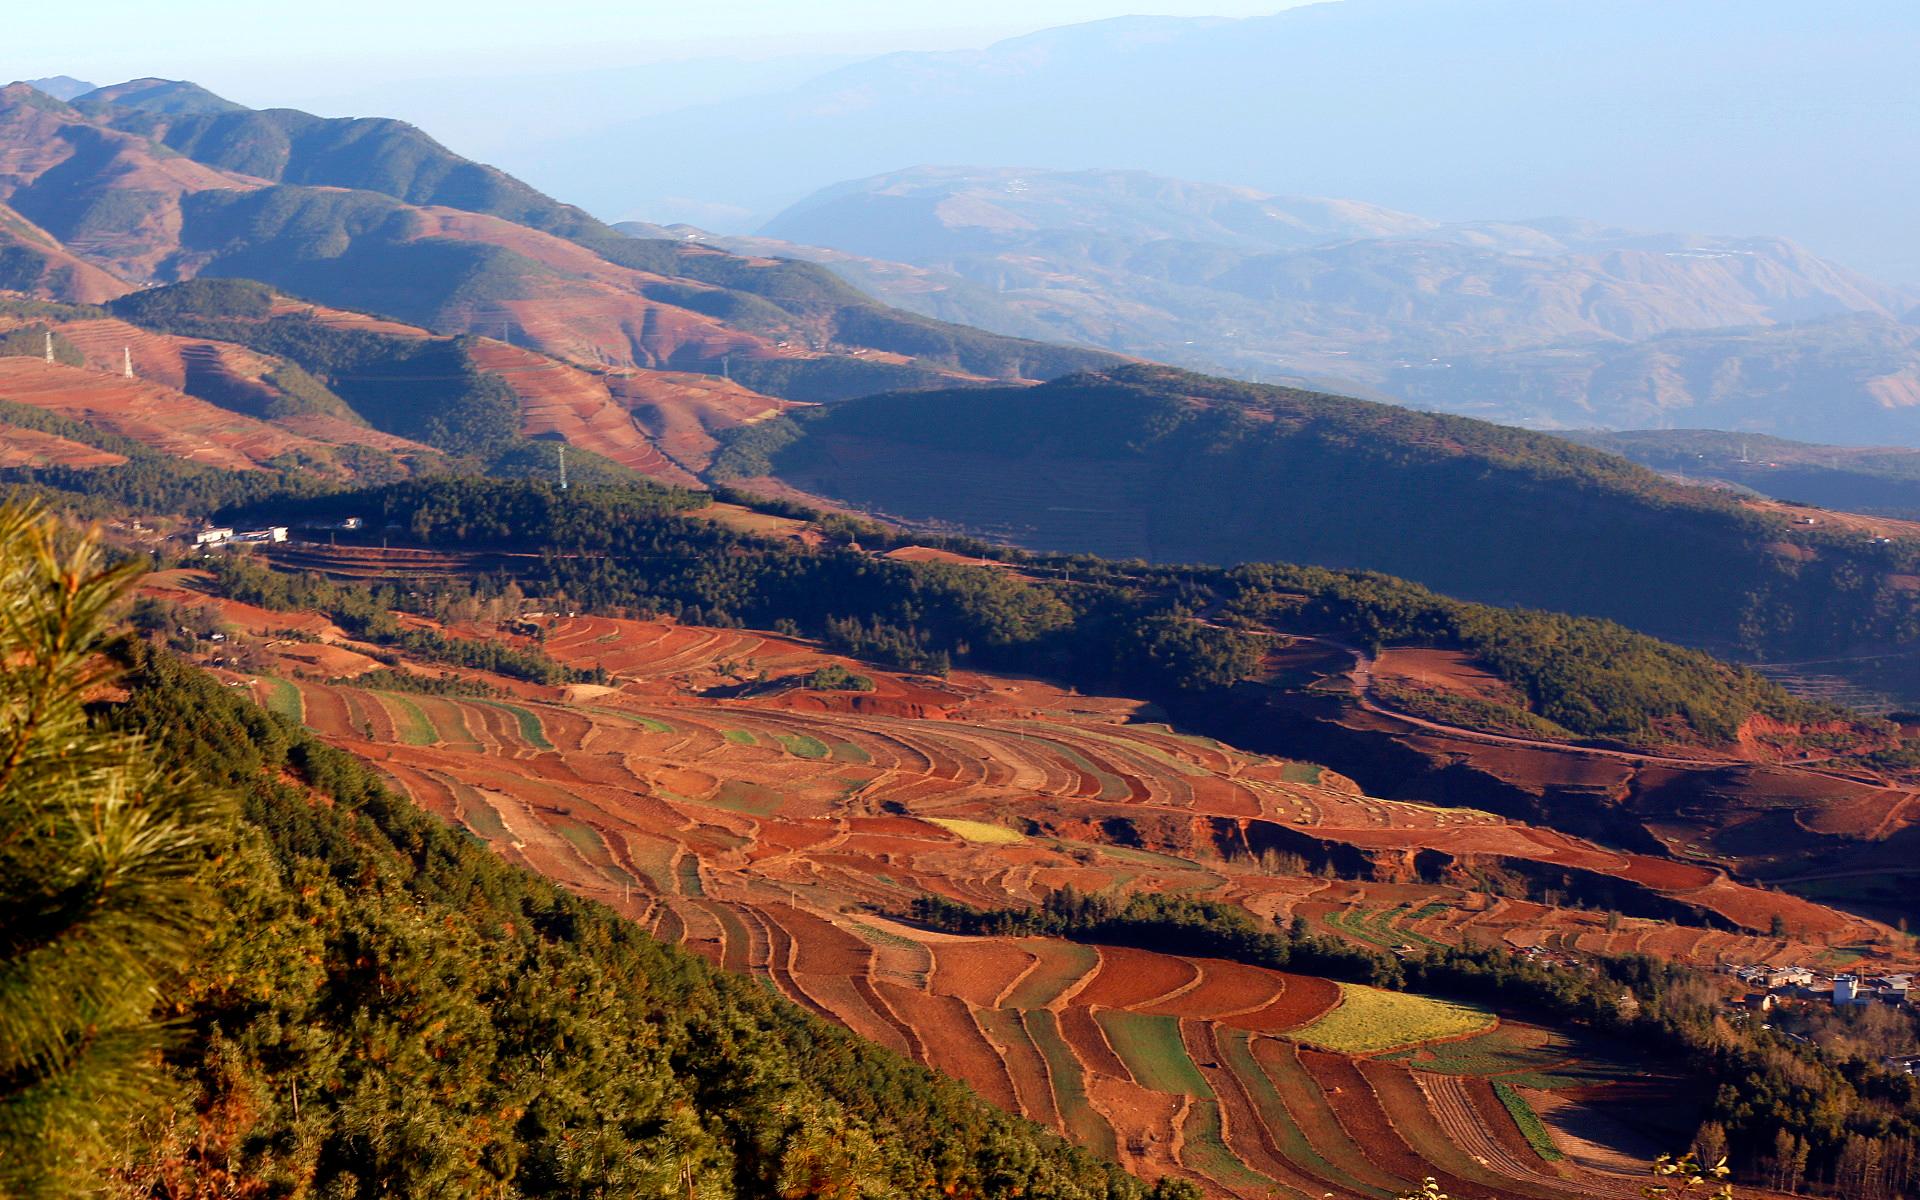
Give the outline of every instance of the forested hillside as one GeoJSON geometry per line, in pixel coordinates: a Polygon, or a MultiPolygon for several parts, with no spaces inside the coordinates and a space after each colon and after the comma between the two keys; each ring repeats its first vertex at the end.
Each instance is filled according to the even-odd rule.
{"type": "MultiPolygon", "coordinates": [[[[1793,699],[1758,676],[1605,622],[1463,603],[1387,576],[1268,564],[1233,569],[1151,568],[1084,559],[1027,559],[1036,575],[935,562],[903,562],[844,547],[822,547],[740,533],[696,516],[699,499],[685,493],[622,487],[557,492],[545,484],[444,480],[274,502],[232,512],[237,519],[378,512],[416,544],[441,548],[537,551],[518,568],[528,580],[592,608],[659,612],[697,623],[795,627],[852,653],[916,670],[943,670],[954,664],[1047,671],[1085,686],[1131,688],[1164,694],[1222,689],[1258,673],[1263,643],[1254,633],[1194,618],[1209,611],[1254,630],[1266,626],[1335,636],[1376,650],[1398,644],[1462,648],[1519,688],[1533,711],[1578,736],[1636,741],[1675,737],[1711,744],[1728,742],[1757,713],[1792,722],[1845,722],[1850,718],[1793,699]],[[1052,585],[1064,573],[1079,586],[1052,585]]],[[[284,576],[244,571],[229,583],[237,598],[278,608],[311,606],[284,576]]],[[[885,547],[887,532],[829,519],[826,524],[885,547]]]]}
{"type": "Polygon", "coordinates": [[[1909,642],[1920,636],[1920,604],[1902,582],[1920,567],[1920,546],[1753,514],[1729,498],[1674,484],[1619,458],[1523,430],[1291,389],[1234,383],[1156,367],[1132,367],[1064,379],[1037,388],[949,391],[873,397],[800,414],[747,431],[722,464],[747,477],[763,472],[844,503],[917,521],[947,523],[1035,548],[1157,561],[1229,563],[1275,559],[1388,572],[1467,598],[1603,616],[1661,636],[1782,657],[1909,642]]]}

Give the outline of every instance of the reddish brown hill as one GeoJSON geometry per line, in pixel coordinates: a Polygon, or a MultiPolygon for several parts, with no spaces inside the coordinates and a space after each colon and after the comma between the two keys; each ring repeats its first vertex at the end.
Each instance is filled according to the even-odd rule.
{"type": "Polygon", "coordinates": [[[0,260],[7,264],[0,271],[0,287],[43,300],[64,299],[79,303],[102,303],[131,291],[131,285],[71,253],[50,235],[5,205],[0,203],[0,260]]]}
{"type": "Polygon", "coordinates": [[[201,464],[231,470],[253,470],[280,456],[298,450],[323,463],[332,457],[325,442],[223,408],[181,392],[158,381],[48,363],[33,357],[0,358],[0,398],[37,407],[124,436],[165,454],[201,464]]]}
{"type": "Polygon", "coordinates": [[[146,139],[89,123],[75,110],[18,84],[0,90],[0,199],[61,240],[67,250],[128,279],[152,278],[157,268],[180,250],[184,197],[207,191],[244,191],[262,186],[260,181],[207,167],[157,146],[146,139]]]}
{"type": "MultiPolygon", "coordinates": [[[[809,395],[952,381],[1053,377],[1110,357],[1002,338],[884,309],[825,273],[799,264],[631,239],[508,180],[533,206],[493,216],[477,198],[472,208],[420,202],[382,173],[339,160],[300,174],[309,184],[278,183],[207,164],[259,162],[200,145],[186,158],[150,136],[165,123],[116,121],[111,107],[79,110],[21,86],[0,92],[0,204],[8,204],[72,257],[137,282],[169,282],[206,274],[255,278],[330,305],[399,315],[403,322],[368,323],[330,312],[327,319],[378,332],[496,335],[595,370],[610,367],[704,369],[765,359],[860,358],[855,371],[761,372],[809,395]]],[[[118,283],[28,259],[15,284],[58,299],[98,299],[122,289],[118,283]]]]}
{"type": "Polygon", "coordinates": [[[676,483],[696,484],[694,477],[669,460],[614,399],[602,378],[536,352],[482,337],[472,348],[474,362],[505,382],[522,402],[522,434],[531,437],[556,437],[650,476],[676,483]]]}
{"type": "Polygon", "coordinates": [[[796,406],[794,402],[767,396],[721,377],[683,372],[635,371],[610,373],[606,381],[616,399],[627,407],[667,455],[689,471],[703,471],[709,466],[725,431],[772,417],[796,406]]]}

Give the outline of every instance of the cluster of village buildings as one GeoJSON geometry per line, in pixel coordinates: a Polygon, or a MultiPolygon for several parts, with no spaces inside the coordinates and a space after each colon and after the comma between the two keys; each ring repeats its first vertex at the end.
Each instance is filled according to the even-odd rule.
{"type": "Polygon", "coordinates": [[[1784,1000],[1829,1002],[1835,1005],[1881,1003],[1905,1005],[1913,1003],[1912,976],[1908,974],[1865,976],[1847,973],[1827,974],[1804,967],[1778,967],[1762,964],[1745,966],[1722,966],[1722,970],[1747,985],[1749,991],[1744,1001],[1746,1007],[1763,1011],[1784,1000]]]}
{"type": "MultiPolygon", "coordinates": [[[[1784,1003],[1816,1002],[1842,1006],[1862,1006],[1877,1003],[1906,1007],[1920,1007],[1920,995],[1914,992],[1912,974],[1866,976],[1846,973],[1827,974],[1804,967],[1779,967],[1764,965],[1723,966],[1721,970],[1734,976],[1749,989],[1734,1005],[1753,1013],[1765,1013],[1784,1003]]],[[[1889,1057],[1883,1061],[1888,1068],[1920,1076],[1920,1055],[1889,1057]]]]}
{"type": "MultiPolygon", "coordinates": [[[[212,547],[233,544],[264,543],[282,543],[288,540],[290,530],[288,526],[272,525],[252,530],[241,530],[228,526],[210,526],[202,529],[194,535],[194,544],[199,547],[212,547]]],[[[362,518],[348,517],[339,520],[302,522],[293,527],[306,531],[352,531],[362,529],[362,518]]]]}

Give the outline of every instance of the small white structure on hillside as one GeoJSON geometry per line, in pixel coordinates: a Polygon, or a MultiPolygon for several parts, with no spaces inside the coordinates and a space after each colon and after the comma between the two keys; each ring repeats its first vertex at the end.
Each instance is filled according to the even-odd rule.
{"type": "Polygon", "coordinates": [[[234,530],[230,527],[207,527],[195,535],[195,544],[201,546],[219,545],[234,539],[234,530]]]}
{"type": "Polygon", "coordinates": [[[1857,989],[1858,981],[1856,977],[1851,975],[1836,975],[1833,981],[1833,1000],[1834,1006],[1857,1003],[1857,989]]]}

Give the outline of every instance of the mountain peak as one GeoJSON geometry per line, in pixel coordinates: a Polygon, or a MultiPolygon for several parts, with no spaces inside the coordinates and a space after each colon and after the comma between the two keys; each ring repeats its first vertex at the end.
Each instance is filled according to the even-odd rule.
{"type": "Polygon", "coordinates": [[[62,101],[69,101],[98,88],[96,84],[67,75],[57,75],[49,77],[27,80],[26,84],[47,95],[62,101]]]}
{"type": "Polygon", "coordinates": [[[247,111],[246,106],[227,100],[192,82],[148,77],[94,89],[77,97],[76,103],[89,107],[102,105],[166,115],[235,113],[247,111]]]}
{"type": "Polygon", "coordinates": [[[52,111],[70,111],[69,106],[62,100],[37,88],[34,84],[24,81],[15,81],[0,88],[0,109],[9,109],[22,106],[52,111]]]}

